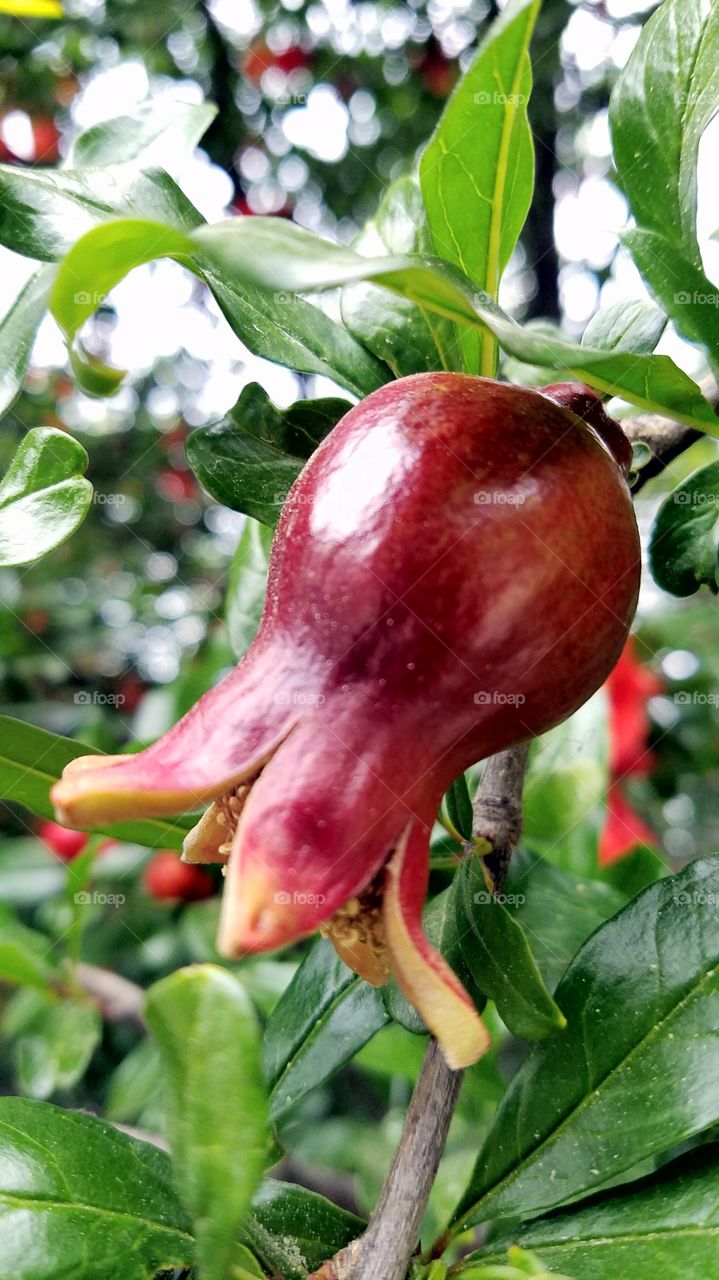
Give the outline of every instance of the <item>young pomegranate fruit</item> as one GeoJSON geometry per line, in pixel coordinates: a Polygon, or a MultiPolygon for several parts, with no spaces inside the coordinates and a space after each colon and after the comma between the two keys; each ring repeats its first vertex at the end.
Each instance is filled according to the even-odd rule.
{"type": "Polygon", "coordinates": [[[443,792],[467,765],[543,731],[572,713],[603,682],[621,651],[635,607],[639,577],[639,541],[625,477],[621,434],[587,388],[553,388],[548,394],[451,372],[411,376],[383,387],[348,412],[308,463],[286,500],[273,548],[265,610],[256,640],[240,665],[152,747],[132,757],[74,760],[52,792],[60,820],[80,827],[124,817],[170,814],[211,804],[185,844],[188,861],[228,861],[219,944],[226,956],[273,948],[321,928],[350,967],[378,986],[392,974],[439,1041],[452,1068],[474,1062],[488,1044],[486,1030],[464,989],[421,931],[430,832],[443,792]],[[572,411],[573,396],[593,425],[572,411]]]}

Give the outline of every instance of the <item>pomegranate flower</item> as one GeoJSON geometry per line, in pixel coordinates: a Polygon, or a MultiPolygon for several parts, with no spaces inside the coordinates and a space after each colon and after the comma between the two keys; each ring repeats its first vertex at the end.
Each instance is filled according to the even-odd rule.
{"type": "Polygon", "coordinates": [[[487,1031],[462,985],[422,932],[430,833],[442,794],[469,764],[550,728],[577,708],[605,679],[623,647],[638,591],[639,545],[633,512],[622,470],[627,461],[624,438],[591,392],[574,387],[536,391],[452,373],[432,373],[390,383],[350,410],[313,456],[287,498],[274,542],[265,609],[258,634],[245,659],[158,742],[138,755],[74,760],[52,792],[60,821],[85,828],[107,820],[207,809],[186,841],[185,858],[195,862],[228,862],[218,946],[230,958],[287,944],[318,929],[329,937],[346,963],[374,985],[394,975],[455,1068],[474,1062],[487,1046],[487,1031]]]}

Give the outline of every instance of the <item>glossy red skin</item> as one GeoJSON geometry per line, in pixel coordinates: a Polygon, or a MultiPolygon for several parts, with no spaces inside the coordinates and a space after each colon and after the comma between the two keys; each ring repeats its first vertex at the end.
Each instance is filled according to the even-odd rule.
{"type": "Polygon", "coordinates": [[[195,901],[204,899],[213,895],[215,890],[215,883],[211,876],[200,868],[183,863],[178,855],[168,850],[157,852],[145,868],[142,877],[144,886],[152,897],[160,901],[195,901]]]}
{"type": "Polygon", "coordinates": [[[71,830],[51,820],[44,821],[38,831],[39,837],[49,850],[63,861],[72,861],[86,846],[89,837],[84,833],[71,830]]]}
{"type": "MultiPolygon", "coordinates": [[[[588,423],[538,391],[458,374],[432,373],[390,382],[349,411],[309,461],[287,498],[274,543],[265,609],[258,635],[245,660],[153,747],[77,782],[65,781],[56,790],[60,814],[84,788],[105,819],[196,808],[248,778],[256,778],[245,803],[225,896],[239,904],[224,944],[228,951],[270,948],[314,930],[373,879],[408,826],[428,832],[446,787],[469,764],[554,726],[584,702],[603,682],[620,654],[636,604],[640,562],[639,541],[628,487],[613,455],[588,423]]],[[[421,901],[427,874],[426,844],[411,836],[413,893],[421,901]]]]}

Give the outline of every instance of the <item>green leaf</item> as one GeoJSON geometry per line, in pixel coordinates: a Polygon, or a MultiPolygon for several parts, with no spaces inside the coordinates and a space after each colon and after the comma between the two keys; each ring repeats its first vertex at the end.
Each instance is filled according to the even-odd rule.
{"type": "Polygon", "coordinates": [[[603,881],[581,878],[561,870],[547,861],[521,849],[513,855],[507,886],[509,907],[529,937],[533,955],[549,989],[553,991],[573,956],[595,929],[626,905],[627,895],[603,881]]]}
{"type": "Polygon", "coordinates": [[[647,20],[632,53],[615,86],[611,101],[610,115],[616,168],[638,225],[675,239],[697,266],[701,262],[696,237],[697,205],[697,163],[700,139],[719,106],[719,10],[704,0],[666,0],[647,20]]]}
{"type": "MultiPolygon", "coordinates": [[[[539,9],[539,0],[511,0],[483,40],[474,61],[453,92],[420,162],[422,191],[435,250],[441,258],[456,265],[490,298],[496,298],[501,276],[515,246],[531,203],[534,178],[534,154],[527,113],[532,77],[528,48],[539,9]]],[[[495,376],[496,350],[491,334],[484,333],[479,343],[475,334],[464,337],[463,346],[469,372],[495,376]]]]}
{"type": "Polygon", "coordinates": [[[53,268],[45,267],[33,273],[9,307],[0,323],[0,417],[6,413],[19,393],[28,364],[35,336],[47,308],[50,291],[55,272],[53,268]]]}
{"type": "Polygon", "coordinates": [[[113,165],[139,160],[146,169],[156,165],[171,173],[188,158],[217,114],[217,108],[211,103],[193,103],[161,98],[141,105],[131,114],[116,117],[90,127],[76,138],[67,161],[67,169],[113,165]]]}
{"type": "Polygon", "coordinates": [[[0,1099],[0,1280],[57,1280],[60,1275],[82,1280],[150,1280],[158,1270],[193,1265],[194,1247],[187,1218],[171,1185],[169,1161],[163,1152],[130,1138],[90,1115],[65,1111],[48,1104],[6,1097],[0,1099]]]}
{"type": "Polygon", "coordinates": [[[366,1224],[354,1215],[338,1207],[322,1196],[294,1184],[267,1179],[263,1183],[253,1202],[252,1211],[242,1232],[243,1237],[270,1270],[282,1275],[285,1280],[305,1280],[308,1271],[314,1272],[326,1260],[361,1234],[366,1224]]]}
{"type": "Polygon", "coordinates": [[[707,345],[713,356],[719,331],[716,290],[704,273],[697,237],[697,167],[700,141],[719,104],[719,9],[703,0],[666,0],[648,20],[613,92],[610,113],[616,167],[639,230],[624,237],[641,272],[667,312],[686,335],[707,345]]]}
{"type": "Polygon", "coordinates": [[[466,859],[457,873],[458,903],[462,913],[460,927],[462,957],[478,988],[496,1004],[498,1012],[508,1028],[516,1035],[531,1040],[543,1039],[566,1025],[562,1012],[547,991],[521,925],[509,913],[497,898],[488,891],[479,860],[475,855],[466,859]]]}
{"type": "Polygon", "coordinates": [[[56,548],[76,530],[87,515],[92,499],[92,484],[82,476],[88,462],[87,452],[77,441],[62,431],[51,428],[34,428],[29,431],[18,448],[0,485],[0,566],[19,565],[34,562],[56,548]]]}
{"type": "Polygon", "coordinates": [[[36,987],[44,990],[58,978],[58,966],[53,954],[53,942],[42,934],[25,926],[3,907],[0,917],[0,982],[21,986],[36,987]]]}
{"type": "Polygon", "coordinates": [[[672,319],[679,333],[688,340],[705,346],[711,358],[715,356],[719,339],[719,291],[690,259],[681,253],[677,246],[659,233],[639,228],[622,233],[621,241],[630,251],[637,267],[649,284],[655,296],[672,319]]]}
{"type": "Polygon", "coordinates": [[[555,995],[568,1021],[566,1030],[532,1048],[502,1101],[454,1220],[455,1228],[496,1217],[528,1217],[567,1203],[614,1180],[641,1161],[691,1137],[719,1120],[719,1044],[715,1033],[719,986],[719,939],[716,928],[716,904],[719,900],[719,857],[694,862],[682,872],[650,886],[589,939],[572,962],[555,995]]]}
{"type": "Polygon", "coordinates": [[[681,482],[664,500],[658,511],[651,535],[649,549],[651,570],[657,584],[665,590],[679,597],[690,596],[704,583],[716,594],[719,590],[719,462],[713,462],[697,471],[681,482]]]}
{"type": "MultiPolygon", "coordinates": [[[[440,369],[462,369],[464,365],[456,328],[453,324],[410,301],[372,284],[360,283],[346,287],[342,293],[342,318],[349,331],[392,370],[396,377],[440,369]]],[[[431,252],[431,241],[418,180],[412,175],[394,181],[385,192],[374,219],[366,225],[354,245],[358,253],[371,258],[386,254],[421,254],[431,252]]]]}
{"type": "Polygon", "coordinates": [[[275,1008],[265,1028],[263,1047],[265,1076],[270,1087],[270,1115],[272,1120],[278,1120],[305,1095],[326,1081],[351,1059],[389,1019],[379,991],[371,987],[345,966],[327,940],[318,940],[311,949],[275,1008]]]}
{"type": "Polygon", "coordinates": [[[472,801],[469,793],[466,776],[462,773],[453,783],[444,798],[444,802],[449,820],[454,828],[464,840],[470,840],[472,835],[473,815],[472,801]]]}
{"type": "Polygon", "coordinates": [[[634,1280],[685,1280],[689,1277],[711,1277],[719,1271],[719,1152],[715,1145],[666,1165],[658,1174],[595,1200],[591,1204],[520,1227],[465,1260],[468,1270],[460,1269],[457,1274],[471,1280],[475,1260],[489,1264],[499,1260],[499,1254],[510,1240],[537,1252],[548,1268],[568,1271],[579,1280],[613,1280],[628,1275],[634,1280]]]}
{"type": "Polygon", "coordinates": [[[265,598],[270,551],[273,534],[269,527],[249,517],[245,523],[232,559],[228,587],[225,600],[225,621],[232,650],[236,659],[242,658],[249,648],[257,632],[265,598]]]}
{"type": "Polygon", "coordinates": [[[16,1074],[20,1091],[33,1098],[46,1099],[58,1092],[70,1089],[83,1077],[102,1034],[102,1022],[98,1011],[87,999],[55,998],[41,992],[27,990],[22,993],[23,999],[17,1008],[22,1011],[22,1022],[16,1009],[12,1019],[6,1018],[3,1029],[9,1035],[13,1032],[16,1074]]]}
{"type": "Polygon", "coordinates": [[[236,405],[222,422],[193,431],[185,444],[189,462],[204,487],[215,500],[232,509],[241,511],[271,527],[276,523],[288,492],[306,460],[336,423],[351,406],[342,399],[323,399],[298,401],[286,410],[277,410],[261,386],[251,383],[243,391],[236,405]]]}
{"type": "MultiPolygon", "coordinates": [[[[0,716],[0,801],[20,803],[41,817],[53,818],[54,811],[49,799],[49,789],[60,777],[65,766],[78,756],[100,754],[92,747],[54,734],[22,721],[0,716]]],[[[145,819],[140,821],[101,825],[98,829],[101,833],[148,846],[181,850],[184,838],[191,823],[186,820],[145,819]]]]}
{"type": "Polygon", "coordinates": [[[267,1148],[266,1098],[260,1063],[259,1031],[254,1011],[242,984],[226,970],[208,964],[183,969],[157,983],[148,994],[145,1014],[160,1048],[168,1083],[168,1130],[177,1187],[194,1223],[200,1271],[205,1280],[225,1280],[234,1250],[234,1240],[261,1179],[267,1148]]]}
{"type": "Polygon", "coordinates": [[[198,261],[198,271],[210,289],[232,329],[252,353],[299,372],[327,377],[361,398],[390,380],[390,371],[355,339],[348,331],[315,306],[282,289],[258,287],[230,278],[204,255],[198,261]]]}
{"type": "Polygon", "coordinates": [[[310,292],[368,279],[391,289],[446,318],[494,334],[506,352],[525,362],[546,365],[587,382],[604,393],[618,395],[642,408],[659,412],[706,432],[719,435],[719,420],[695,383],[666,356],[644,356],[622,351],[600,351],[553,339],[513,322],[483,294],[479,297],[457,268],[429,260],[425,263],[402,257],[369,260],[277,218],[252,217],[206,226],[184,238],[174,228],[139,220],[109,223],[90,232],[77,243],[60,268],[51,299],[53,312],[71,340],[93,307],[77,300],[81,284],[91,287],[99,260],[103,290],[119,280],[134,263],[169,253],[209,280],[206,264],[212,261],[215,274],[269,291],[281,280],[285,291],[310,292]]]}
{"type": "Polygon", "coordinates": [[[582,337],[582,345],[597,349],[621,350],[641,354],[649,354],[653,352],[666,327],[668,316],[651,302],[640,300],[622,300],[599,310],[589,321],[582,337]]]}

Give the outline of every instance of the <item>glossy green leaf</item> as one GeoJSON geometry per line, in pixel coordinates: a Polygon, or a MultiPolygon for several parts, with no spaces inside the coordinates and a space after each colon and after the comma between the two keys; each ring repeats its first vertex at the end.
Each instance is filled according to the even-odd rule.
{"type": "Polygon", "coordinates": [[[518,1036],[532,1040],[544,1039],[566,1025],[563,1014],[548,992],[532,954],[523,928],[488,889],[477,856],[465,860],[457,873],[458,903],[461,910],[460,938],[463,961],[480,990],[496,1004],[498,1012],[509,1029],[518,1036]]]}
{"type": "MultiPolygon", "coordinates": [[[[372,284],[361,283],[347,286],[342,293],[342,318],[349,331],[400,377],[420,372],[442,369],[462,369],[464,364],[456,326],[417,304],[372,284]]],[[[425,254],[431,252],[431,240],[418,181],[413,175],[394,181],[385,192],[374,219],[364,229],[353,246],[366,257],[400,254],[425,254]]]]}
{"type": "Polygon", "coordinates": [[[0,566],[27,564],[40,559],[66,540],[81,524],[88,512],[92,499],[92,484],[82,475],[89,461],[85,449],[74,438],[59,430],[41,427],[30,429],[20,444],[0,485],[0,566]]]}
{"type": "Polygon", "coordinates": [[[217,114],[217,108],[211,103],[192,103],[160,98],[139,105],[134,112],[98,123],[83,131],[74,142],[65,167],[72,169],[111,165],[140,161],[145,169],[160,165],[166,172],[173,174],[177,166],[185,162],[217,114]]]}
{"type": "Polygon", "coordinates": [[[362,1220],[338,1207],[320,1195],[294,1184],[267,1179],[263,1183],[253,1202],[252,1209],[243,1229],[243,1237],[270,1270],[283,1276],[285,1280],[305,1280],[308,1271],[313,1271],[360,1234],[366,1225],[362,1220]]]}
{"type": "Polygon", "coordinates": [[[653,352],[666,327],[667,317],[663,311],[652,303],[644,300],[623,300],[600,309],[589,321],[582,337],[582,344],[591,348],[620,350],[644,354],[653,352]]]}
{"type": "Polygon", "coordinates": [[[194,1223],[199,1266],[204,1280],[225,1280],[233,1253],[235,1238],[261,1179],[267,1147],[266,1097],[260,1062],[259,1029],[252,1005],[240,982],[226,970],[209,964],[180,970],[156,984],[147,995],[146,1017],[160,1048],[168,1084],[168,1131],[177,1186],[194,1223]]]}
{"type": "Polygon", "coordinates": [[[684,597],[693,594],[705,583],[715,595],[719,590],[719,462],[713,462],[692,474],[678,485],[664,500],[657,514],[651,535],[649,553],[652,573],[659,586],[677,596],[684,597]]]}
{"type": "Polygon", "coordinates": [[[270,550],[273,535],[271,527],[249,517],[245,523],[232,559],[228,586],[225,599],[225,620],[232,650],[237,659],[244,656],[256,635],[265,599],[270,550]]]}
{"type": "Polygon", "coordinates": [[[193,1264],[194,1248],[188,1221],[171,1184],[169,1161],[163,1152],[130,1138],[92,1116],[66,1111],[44,1103],[6,1097],[0,1099],[0,1280],[58,1280],[59,1275],[86,1280],[152,1280],[158,1270],[193,1264]]]}
{"type": "Polygon", "coordinates": [[[14,985],[35,987],[45,990],[58,976],[58,966],[53,943],[42,934],[25,926],[4,907],[0,916],[0,982],[14,985]]]}
{"type": "MultiPolygon", "coordinates": [[[[540,5],[538,0],[510,0],[483,40],[471,66],[461,78],[422,157],[420,168],[422,191],[435,250],[441,258],[458,266],[477,287],[491,298],[496,298],[501,276],[515,246],[531,203],[534,179],[534,152],[527,114],[532,79],[529,44],[540,5]]],[[[495,376],[496,347],[491,333],[464,335],[463,344],[468,372],[495,376]]]]}
{"type": "Polygon", "coordinates": [[[207,283],[230,326],[252,353],[302,373],[326,376],[358,397],[363,397],[391,379],[390,370],[356,340],[343,326],[338,324],[321,310],[284,289],[260,288],[235,278],[231,279],[204,255],[199,261],[202,279],[207,283]]]}
{"type": "Polygon", "coordinates": [[[2,1029],[13,1041],[13,1053],[18,1086],[21,1092],[32,1098],[46,1099],[58,1092],[70,1089],[82,1079],[102,1035],[102,1022],[97,1008],[85,999],[57,998],[39,991],[26,989],[17,996],[7,1012],[2,1029]]]}
{"type": "Polygon", "coordinates": [[[185,444],[189,462],[204,487],[216,501],[272,526],[276,523],[289,490],[309,456],[351,405],[342,399],[299,400],[286,410],[277,410],[260,384],[250,384],[243,391],[235,407],[222,422],[193,431],[185,444]]]}
{"type": "Polygon", "coordinates": [[[719,893],[719,856],[695,862],[683,871],[648,888],[590,937],[572,962],[555,995],[567,1019],[567,1029],[531,1049],[501,1103],[454,1221],[457,1226],[497,1217],[530,1216],[567,1203],[610,1182],[645,1159],[691,1137],[719,1120],[719,1044],[715,1032],[719,995],[719,935],[715,926],[719,893]]]}
{"type": "MultiPolygon", "coordinates": [[[[54,811],[49,799],[49,789],[59,778],[65,766],[78,756],[98,754],[93,747],[54,734],[22,721],[0,716],[0,800],[18,802],[41,817],[53,818],[54,811]]],[[[190,820],[146,819],[139,821],[99,826],[98,831],[147,846],[181,850],[184,837],[191,824],[190,820]]]]}
{"type": "MultiPolygon", "coordinates": [[[[214,114],[214,108],[205,105],[154,102],[140,106],[136,113],[100,124],[77,136],[67,167],[63,171],[0,166],[0,242],[31,256],[33,246],[39,250],[37,256],[43,260],[67,250],[82,228],[95,225],[109,214],[130,208],[176,220],[188,231],[202,220],[166,173],[142,171],[159,162],[166,170],[185,159],[214,114]],[[89,164],[112,166],[94,170],[91,181],[69,171],[89,164]]],[[[0,414],[7,411],[21,388],[33,341],[47,304],[55,269],[46,268],[34,273],[11,305],[0,325],[0,414]]]]}
{"type": "Polygon", "coordinates": [[[270,1089],[270,1116],[276,1121],[309,1092],[331,1078],[389,1019],[379,991],[371,987],[345,966],[327,940],[318,940],[313,946],[268,1020],[263,1037],[264,1070],[270,1089]]]}
{"type": "Polygon", "coordinates": [[[712,1277],[719,1272],[719,1153],[715,1146],[694,1151],[663,1168],[658,1174],[598,1199],[586,1206],[517,1228],[509,1237],[502,1237],[466,1260],[467,1272],[463,1268],[457,1273],[464,1280],[472,1280],[474,1259],[491,1263],[499,1260],[499,1253],[509,1239],[536,1252],[549,1269],[568,1272],[578,1280],[613,1280],[630,1275],[633,1280],[686,1280],[690,1277],[712,1277]]]}
{"type": "Polygon", "coordinates": [[[697,237],[697,168],[700,140],[719,105],[719,9],[703,0],[666,0],[648,20],[613,91],[610,112],[616,168],[638,226],[625,239],[644,277],[667,312],[686,335],[705,344],[713,357],[719,335],[718,293],[704,273],[697,237]]]}
{"type": "Polygon", "coordinates": [[[688,340],[705,346],[711,358],[715,355],[719,341],[719,290],[691,260],[663,235],[643,228],[633,228],[621,235],[622,243],[629,249],[636,265],[651,288],[654,295],[671,318],[678,332],[688,340]]]}
{"type": "MultiPolygon", "coordinates": [[[[143,216],[163,221],[189,232],[200,225],[203,219],[178,186],[164,170],[138,169],[136,162],[97,169],[31,169],[0,165],[0,243],[25,256],[51,262],[63,255],[86,232],[121,214],[143,216]]],[[[98,288],[90,298],[93,310],[102,298],[98,288]]]]}
{"type": "Polygon", "coordinates": [[[45,267],[33,273],[10,305],[0,322],[0,416],[4,415],[13,403],[21,387],[36,334],[47,307],[51,287],[54,276],[54,268],[45,267]]]}
{"type": "Polygon", "coordinates": [[[654,410],[713,434],[719,434],[719,420],[695,383],[666,356],[644,356],[622,351],[600,351],[553,339],[514,323],[483,294],[478,296],[467,279],[455,268],[435,261],[419,262],[409,258],[367,259],[279,219],[252,217],[206,226],[184,238],[172,228],[139,220],[118,221],[92,230],[77,243],[60,268],[51,299],[53,312],[71,340],[93,307],[77,300],[79,284],[92,283],[100,260],[103,290],[119,280],[136,260],[145,261],[168,252],[207,278],[207,262],[226,278],[271,291],[282,280],[285,293],[316,291],[366,279],[383,285],[448,319],[493,333],[505,351],[526,362],[543,364],[583,380],[603,392],[618,395],[642,408],[654,410]]]}
{"type": "Polygon", "coordinates": [[[533,956],[550,990],[554,990],[574,955],[594,930],[626,905],[627,895],[611,885],[595,879],[581,878],[558,868],[544,858],[538,858],[524,850],[519,850],[513,856],[507,884],[508,907],[522,926],[529,940],[533,956]]]}
{"type": "Polygon", "coordinates": [[[444,797],[444,803],[448,817],[454,828],[464,840],[469,840],[472,834],[473,816],[472,802],[465,775],[461,774],[454,782],[444,797]]]}

